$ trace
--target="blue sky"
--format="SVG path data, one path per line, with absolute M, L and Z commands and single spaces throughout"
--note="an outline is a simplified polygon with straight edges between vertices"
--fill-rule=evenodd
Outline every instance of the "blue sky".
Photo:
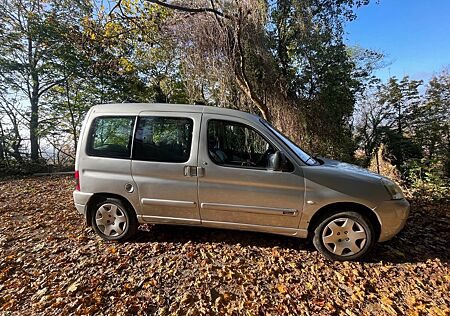
M 364 48 L 374 49 L 387 55 L 386 61 L 391 62 L 389 66 L 375 73 L 384 81 L 391 76 L 401 77 L 408 74 L 413 79 L 429 80 L 432 75 L 438 73 L 446 66 L 450 66 L 450 0 L 380 0 L 378 4 L 373 0 L 369 5 L 356 9 L 357 20 L 348 23 L 346 27 L 347 34 L 346 38 L 348 44 L 353 45 L 357 44 Z

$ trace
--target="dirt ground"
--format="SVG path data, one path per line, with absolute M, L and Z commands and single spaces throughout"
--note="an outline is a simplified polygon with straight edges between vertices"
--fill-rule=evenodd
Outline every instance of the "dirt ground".
M 173 226 L 142 226 L 138 237 L 131 242 L 121 243 L 103 242 L 87 227 L 73 206 L 71 193 L 74 187 L 73 179 L 66 177 L 43 177 L 0 182 L 0 315 L 83 315 L 87 314 L 110 315 L 212 315 L 223 314 L 246 315 L 403 315 L 450 315 L 450 271 L 449 267 L 450 247 L 450 203 L 440 203 L 412 201 L 412 213 L 405 229 L 391 241 L 377 245 L 368 258 L 361 262 L 328 262 L 302 239 L 257 233 Z

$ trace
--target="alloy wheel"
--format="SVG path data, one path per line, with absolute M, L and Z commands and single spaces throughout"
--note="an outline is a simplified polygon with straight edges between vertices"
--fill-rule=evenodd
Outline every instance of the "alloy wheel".
M 102 234 L 109 237 L 116 237 L 122 235 L 127 227 L 128 221 L 124 211 L 118 206 L 114 204 L 110 203 L 105 203 L 98 208 L 96 212 L 95 219 L 96 225 Z
M 327 224 L 323 230 L 322 235 L 322 241 L 327 250 L 338 256 L 350 256 L 358 253 L 363 249 L 367 241 L 367 233 L 361 224 L 351 218 L 335 218 Z

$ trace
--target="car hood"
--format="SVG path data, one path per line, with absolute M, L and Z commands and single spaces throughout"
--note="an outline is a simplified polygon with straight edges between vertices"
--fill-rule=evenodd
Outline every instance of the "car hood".
M 371 172 L 368 170 L 362 167 L 355 165 L 335 160 L 319 157 L 319 159 L 323 162 L 322 166 L 332 168 L 334 168 L 347 174 L 348 175 L 352 175 L 352 174 L 358 177 L 366 177 L 378 179 L 384 178 L 384 177 L 378 174 Z
M 388 198 L 386 190 L 380 180 L 383 176 L 371 172 L 366 169 L 350 164 L 321 157 L 317 159 L 324 163 L 320 165 L 303 167 L 303 175 L 305 180 L 306 190 L 309 192 L 315 191 L 317 195 L 324 195 L 319 198 L 335 196 L 333 192 L 340 192 L 342 199 L 346 196 L 349 200 L 366 201 L 371 201 L 370 205 L 375 207 L 377 201 L 385 200 Z M 320 199 L 316 197 L 316 200 Z

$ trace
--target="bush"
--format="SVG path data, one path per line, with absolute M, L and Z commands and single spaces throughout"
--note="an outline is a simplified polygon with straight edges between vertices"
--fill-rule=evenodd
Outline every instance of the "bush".
M 35 162 L 25 159 L 20 162 L 16 161 L 9 161 L 7 165 L 5 161 L 0 161 L 0 179 L 15 177 L 27 176 L 32 175 L 36 173 L 49 173 L 67 171 L 73 171 L 74 167 L 73 165 L 49 165 L 46 160 L 42 159 Z
M 418 194 L 432 198 L 439 199 L 449 199 L 450 191 L 450 178 L 446 177 L 444 171 L 442 164 L 439 160 L 416 159 L 408 161 L 407 166 L 406 177 L 408 185 Z
M 395 165 L 393 165 L 389 159 L 385 157 L 385 148 L 384 144 L 381 144 L 376 153 L 371 159 L 368 169 L 374 173 L 378 173 L 391 179 L 395 181 L 399 184 L 403 183 L 400 172 L 398 170 Z

